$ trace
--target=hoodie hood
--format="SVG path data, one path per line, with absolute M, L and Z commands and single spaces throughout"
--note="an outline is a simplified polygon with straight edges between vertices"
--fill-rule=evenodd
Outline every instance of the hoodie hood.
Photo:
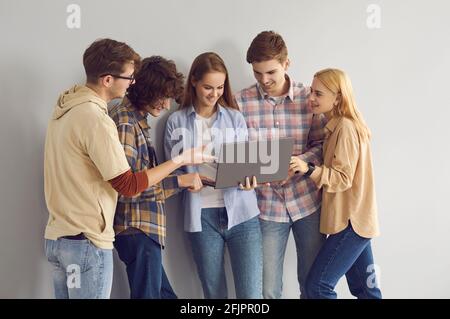
M 90 102 L 96 104 L 107 114 L 107 102 L 100 98 L 96 92 L 89 88 L 85 86 L 76 85 L 61 94 L 54 109 L 52 116 L 52 119 L 57 120 L 63 116 L 72 109 L 82 104 Z

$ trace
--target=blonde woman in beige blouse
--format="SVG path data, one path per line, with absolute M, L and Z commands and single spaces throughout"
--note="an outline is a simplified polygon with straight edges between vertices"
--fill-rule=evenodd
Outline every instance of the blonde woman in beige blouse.
M 381 293 L 377 283 L 370 239 L 379 235 L 373 171 L 370 146 L 370 132 L 357 108 L 354 98 L 351 83 L 348 77 L 343 71 L 336 69 L 326 69 L 316 73 L 313 80 L 309 102 L 314 114 L 325 114 L 328 122 L 325 128 L 325 139 L 323 149 L 324 162 L 322 166 L 316 167 L 311 163 L 307 163 L 296 157 L 291 158 L 290 174 L 299 173 L 310 177 L 318 187 L 323 189 L 320 228 L 321 233 L 329 235 L 318 255 L 308 275 L 306 287 L 308 298 L 336 298 L 335 287 L 339 279 L 345 274 L 351 294 L 359 298 L 381 298 Z

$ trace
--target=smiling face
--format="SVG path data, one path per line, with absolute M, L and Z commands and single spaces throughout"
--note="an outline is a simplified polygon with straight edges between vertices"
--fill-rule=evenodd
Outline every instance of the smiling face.
M 311 87 L 311 93 L 309 98 L 309 102 L 311 107 L 314 114 L 320 114 L 322 113 L 329 114 L 332 110 L 339 102 L 339 95 L 335 93 L 330 90 L 318 79 L 314 77 Z
M 164 98 L 160 100 L 159 100 L 153 105 L 145 107 L 145 109 L 151 116 L 156 117 L 160 116 L 161 114 L 164 110 L 168 110 L 170 109 L 170 105 L 171 99 L 169 98 Z
M 261 86 L 265 93 L 273 97 L 280 96 L 288 91 L 288 83 L 286 80 L 286 72 L 288 68 L 289 64 L 289 59 L 282 63 L 275 59 L 270 60 L 259 62 L 253 62 L 252 65 L 255 78 Z
M 219 72 L 209 72 L 204 75 L 201 80 L 197 81 L 193 81 L 192 84 L 195 89 L 196 98 L 195 101 L 195 107 L 202 109 L 210 109 L 214 108 L 217 102 L 224 93 L 224 89 L 226 77 L 226 74 Z

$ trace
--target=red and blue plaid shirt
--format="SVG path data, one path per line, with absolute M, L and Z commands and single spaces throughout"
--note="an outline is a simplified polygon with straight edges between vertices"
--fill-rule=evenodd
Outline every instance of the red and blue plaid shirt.
M 166 231 L 166 217 L 164 207 L 164 203 L 166 198 L 180 191 L 178 187 L 177 176 L 171 175 L 160 182 L 148 188 L 143 192 L 132 197 L 119 196 L 114 219 L 114 228 L 116 235 L 132 227 L 141 230 L 163 247 L 165 243 Z M 147 114 L 137 110 L 125 97 L 122 103 L 112 107 L 109 111 L 109 115 L 113 119 L 117 126 L 120 141 L 123 146 L 129 164 L 133 172 L 138 172 L 148 168 L 152 168 L 158 165 L 154 148 L 149 134 L 150 128 L 147 121 Z
M 267 95 L 257 83 L 252 86 L 237 93 L 235 97 L 248 126 L 250 140 L 263 139 L 274 137 L 290 137 L 294 138 L 293 156 L 298 156 L 306 162 L 312 162 L 318 165 L 322 163 L 322 146 L 324 138 L 324 129 L 326 122 L 324 115 L 313 115 L 312 111 L 307 102 L 311 90 L 300 83 L 296 83 L 287 77 L 290 87 L 287 95 L 278 100 Z M 321 193 L 312 180 L 295 174 L 283 187 L 278 184 L 258 187 L 256 191 L 258 198 L 258 203 L 261 213 L 260 218 L 270 221 L 283 222 L 296 221 L 318 211 L 321 205 Z

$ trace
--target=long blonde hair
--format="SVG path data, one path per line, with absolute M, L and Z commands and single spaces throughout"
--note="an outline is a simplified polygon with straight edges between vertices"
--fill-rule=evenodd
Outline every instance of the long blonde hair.
M 332 92 L 340 96 L 339 103 L 332 109 L 332 117 L 345 117 L 353 121 L 357 131 L 362 138 L 366 140 L 370 139 L 371 133 L 363 118 L 361 113 L 359 112 L 354 98 L 352 85 L 350 79 L 344 71 L 338 69 L 328 68 L 317 72 L 314 76 L 316 78 L 326 87 Z

